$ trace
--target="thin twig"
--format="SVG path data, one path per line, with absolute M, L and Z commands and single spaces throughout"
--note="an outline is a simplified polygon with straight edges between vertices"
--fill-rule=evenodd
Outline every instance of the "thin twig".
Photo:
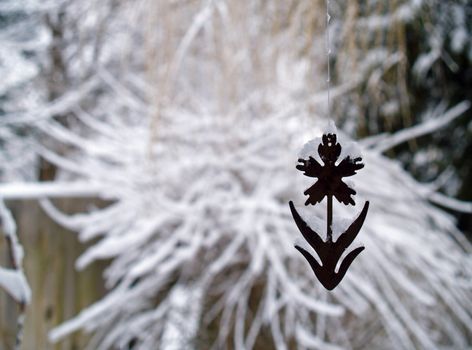
M 9 261 L 10 268 L 16 271 L 19 275 L 24 275 L 22 264 L 22 253 L 19 252 L 19 245 L 16 233 L 16 229 L 11 212 L 5 205 L 2 198 L 0 198 L 0 224 L 5 238 Z M 25 316 L 26 306 L 29 302 L 30 296 L 28 295 L 29 291 L 29 286 L 24 286 L 27 291 L 23 291 L 23 294 L 21 298 L 14 298 L 18 306 L 18 312 L 15 345 L 15 350 L 19 350 L 21 346 L 23 334 Z

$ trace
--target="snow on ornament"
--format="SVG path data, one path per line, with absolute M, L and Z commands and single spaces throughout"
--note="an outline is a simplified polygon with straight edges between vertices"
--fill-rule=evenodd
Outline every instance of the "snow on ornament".
M 305 205 L 321 203 L 323 199 L 327 197 L 327 229 L 326 240 L 322 239 L 320 234 L 311 228 L 302 218 L 297 211 L 292 201 L 289 202 L 291 213 L 298 228 L 305 239 L 316 252 L 322 264 L 305 249 L 298 245 L 294 247 L 302 254 L 309 263 L 319 281 L 327 290 L 332 290 L 340 283 L 354 259 L 364 250 L 363 246 L 355 248 L 341 261 L 337 273 L 336 267 L 344 252 L 354 240 L 358 234 L 364 222 L 370 202 L 366 201 L 360 214 L 337 239 L 333 241 L 333 198 L 346 205 L 356 205 L 353 196 L 357 193 L 354 189 L 344 182 L 343 178 L 355 175 L 357 171 L 364 167 L 361 156 L 348 154 L 338 163 L 342 149 L 341 145 L 337 141 L 336 128 L 331 128 L 323 134 L 317 150 L 323 165 L 310 154 L 307 159 L 299 158 L 296 168 L 303 172 L 305 176 L 317 178 L 316 182 L 303 193 L 308 196 Z

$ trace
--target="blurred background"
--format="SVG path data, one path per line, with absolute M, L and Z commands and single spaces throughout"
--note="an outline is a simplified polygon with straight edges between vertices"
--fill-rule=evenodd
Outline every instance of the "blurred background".
M 1 0 L 0 7 L 0 213 L 2 228 L 0 251 L 0 349 L 464 349 L 472 347 L 472 108 L 472 4 L 466 0 L 382 0 L 329 1 L 329 57 L 327 53 L 326 1 L 209 0 Z M 301 237 L 291 217 L 287 202 L 292 199 L 306 219 L 325 221 L 325 204 L 303 208 L 303 191 L 311 184 L 295 167 L 303 143 L 321 135 L 331 115 L 345 142 L 357 141 L 366 165 L 353 179 L 357 193 L 355 207 L 334 206 L 334 220 L 353 220 L 366 199 L 372 204 L 358 239 L 367 247 L 334 292 L 324 290 L 292 243 Z M 330 113 L 327 93 L 328 57 L 330 74 Z

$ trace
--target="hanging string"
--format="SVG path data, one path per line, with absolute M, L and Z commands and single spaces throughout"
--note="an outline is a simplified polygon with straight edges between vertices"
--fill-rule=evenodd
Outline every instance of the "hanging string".
M 330 44 L 330 38 L 329 23 L 331 18 L 329 12 L 329 6 L 330 0 L 326 0 L 326 18 L 325 39 L 325 46 L 327 57 L 327 90 L 328 100 L 327 113 L 328 119 L 331 119 L 331 113 L 330 92 L 330 81 L 331 77 L 330 66 L 330 57 L 331 53 Z

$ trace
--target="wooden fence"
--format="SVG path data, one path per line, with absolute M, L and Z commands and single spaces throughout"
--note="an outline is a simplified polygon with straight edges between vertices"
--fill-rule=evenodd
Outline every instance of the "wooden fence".
M 24 269 L 32 291 L 32 303 L 27 308 L 22 347 L 25 350 L 68 350 L 83 349 L 87 339 L 85 334 L 76 334 L 55 345 L 48 342 L 48 332 L 55 326 L 77 314 L 81 309 L 97 300 L 105 292 L 101 276 L 105 264 L 94 264 L 84 271 L 79 272 L 75 270 L 74 265 L 77 258 L 86 248 L 85 244 L 80 243 L 76 234 L 67 230 L 53 222 L 42 210 L 36 200 L 25 200 L 21 201 L 7 201 L 7 205 L 12 211 L 18 226 L 18 236 L 25 250 Z M 15 337 L 17 304 L 0 289 L 0 350 L 14 349 Z M 93 203 L 93 200 L 75 199 L 62 199 L 54 202 L 58 207 L 66 212 L 76 212 Z M 0 262 L 2 266 L 6 266 L 6 250 L 5 243 L 0 240 Z

